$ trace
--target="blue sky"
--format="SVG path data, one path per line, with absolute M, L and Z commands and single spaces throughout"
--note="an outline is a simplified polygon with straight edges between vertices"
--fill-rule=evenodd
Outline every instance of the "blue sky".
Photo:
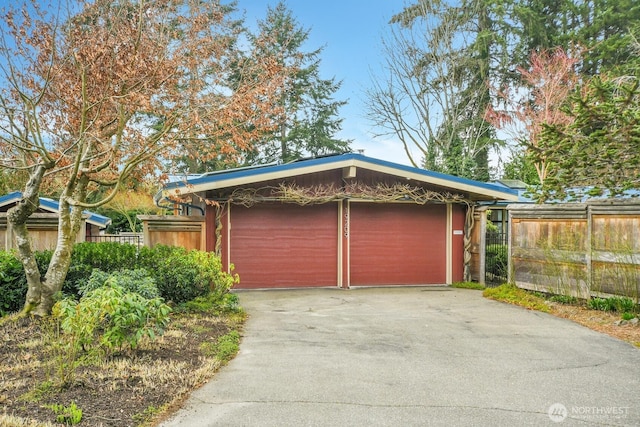
M 370 123 L 365 119 L 365 90 L 371 86 L 371 73 L 379 72 L 384 59 L 381 55 L 381 42 L 384 32 L 389 30 L 388 22 L 392 15 L 402 10 L 405 3 L 403 0 L 289 0 L 284 2 L 301 27 L 310 30 L 306 52 L 325 46 L 321 58 L 321 78 L 327 79 L 334 77 L 343 84 L 335 98 L 349 102 L 340 111 L 340 115 L 344 120 L 338 137 L 353 140 L 352 148 L 365 150 L 365 155 L 404 164 L 410 164 L 401 143 L 395 139 L 388 137 L 374 139 Z M 246 11 L 246 23 L 251 26 L 258 19 L 264 19 L 268 6 L 275 7 L 279 0 L 238 0 L 238 9 Z

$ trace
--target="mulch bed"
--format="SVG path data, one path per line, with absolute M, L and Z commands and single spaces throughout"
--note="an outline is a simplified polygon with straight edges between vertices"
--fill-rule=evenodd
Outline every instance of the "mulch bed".
M 29 319 L 7 322 L 0 326 L 0 413 L 56 425 L 56 415 L 47 405 L 58 404 L 67 406 L 74 402 L 84 415 L 80 425 L 116 427 L 151 425 L 160 415 L 178 404 L 187 396 L 189 391 L 200 385 L 213 375 L 220 364 L 213 355 L 207 355 L 201 348 L 202 343 L 213 343 L 221 336 L 228 333 L 231 328 L 226 320 L 214 316 L 181 314 L 175 317 L 164 336 L 154 342 L 147 343 L 133 354 L 115 354 L 106 361 L 89 363 L 84 363 L 76 369 L 75 377 L 69 386 L 61 387 L 56 385 L 57 379 L 55 359 L 47 351 L 42 342 L 47 333 L 42 321 Z

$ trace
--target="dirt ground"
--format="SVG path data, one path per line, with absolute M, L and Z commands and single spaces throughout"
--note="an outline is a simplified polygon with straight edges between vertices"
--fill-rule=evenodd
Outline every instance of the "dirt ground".
M 52 356 L 42 343 L 48 332 L 42 321 L 21 320 L 0 325 L 0 423 L 3 427 L 24 426 L 57 426 L 56 415 L 50 406 L 56 404 L 70 406 L 72 402 L 83 411 L 81 425 L 103 427 L 153 425 L 165 411 L 178 406 L 191 390 L 198 387 L 211 378 L 220 366 L 220 361 L 205 350 L 221 336 L 241 326 L 241 321 L 206 315 L 182 315 L 174 318 L 170 327 L 158 341 L 145 343 L 135 354 L 117 354 L 107 360 L 87 361 L 78 367 L 70 386 L 60 387 L 59 365 L 65 362 L 64 355 Z
M 592 310 L 586 308 L 582 306 L 565 305 L 557 303 L 550 303 L 554 315 L 571 320 L 584 326 L 602 333 L 607 334 L 636 346 L 640 348 L 640 326 L 637 324 L 628 323 L 621 325 L 616 325 L 616 322 L 621 320 L 621 316 L 616 313 Z
M 105 361 L 88 362 L 79 367 L 70 386 L 60 387 L 56 385 L 58 376 L 55 360 L 61 357 L 51 357 L 43 344 L 47 332 L 41 323 L 27 320 L 6 323 L 0 326 L 0 425 L 9 427 L 20 426 L 56 426 L 56 416 L 50 406 L 56 404 L 68 406 L 73 402 L 84 413 L 80 425 L 103 427 L 150 426 L 179 406 L 191 390 L 197 388 L 213 376 L 221 363 L 206 353 L 203 348 L 231 330 L 241 327 L 241 321 L 218 318 L 214 316 L 192 314 L 177 316 L 161 340 L 146 345 L 133 355 L 117 355 Z M 610 335 L 640 347 L 640 326 L 629 324 L 618 326 L 619 315 L 551 302 L 553 315 L 572 320 L 587 327 Z

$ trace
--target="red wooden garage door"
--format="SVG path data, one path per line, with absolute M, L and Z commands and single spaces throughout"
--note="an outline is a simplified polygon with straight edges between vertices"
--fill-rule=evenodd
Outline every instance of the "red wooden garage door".
M 379 204 L 361 203 L 350 203 L 350 262 L 351 286 L 390 285 L 444 284 L 446 280 L 446 205 Z
M 337 286 L 337 262 L 338 216 L 336 204 L 317 205 L 304 207 L 290 204 L 259 205 L 249 208 L 233 206 L 230 213 L 231 222 L 230 253 L 230 260 L 235 266 L 235 271 L 240 277 L 240 283 L 236 288 L 248 288 Z

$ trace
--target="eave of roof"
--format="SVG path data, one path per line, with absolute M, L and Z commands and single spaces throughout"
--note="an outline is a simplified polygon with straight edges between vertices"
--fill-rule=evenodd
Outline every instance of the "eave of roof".
M 283 164 L 257 167 L 234 169 L 204 174 L 198 177 L 184 181 L 168 183 L 163 190 L 165 196 L 181 195 L 239 186 L 274 180 L 284 179 L 300 175 L 315 173 L 348 167 L 361 168 L 437 186 L 452 192 L 460 192 L 468 194 L 474 200 L 497 200 L 518 201 L 518 192 L 503 186 L 476 181 L 403 165 L 383 160 L 371 158 L 358 153 L 349 153 L 340 155 L 317 158 Z
M 111 223 L 111 219 L 105 216 L 89 211 L 84 211 L 85 214 L 89 215 L 86 221 L 101 228 L 106 228 Z M 45 210 L 55 213 L 59 213 L 59 204 L 57 201 L 43 197 L 39 197 L 40 207 Z M 22 192 L 16 191 L 0 197 L 0 206 L 5 206 L 13 203 L 17 203 L 22 197 Z

